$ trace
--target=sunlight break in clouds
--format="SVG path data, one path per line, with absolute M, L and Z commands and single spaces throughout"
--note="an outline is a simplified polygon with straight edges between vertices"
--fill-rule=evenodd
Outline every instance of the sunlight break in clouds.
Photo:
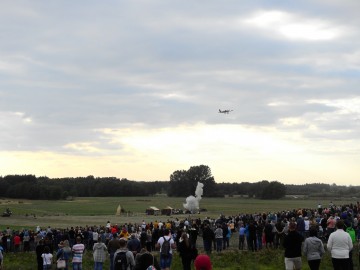
M 297 15 L 281 11 L 262 11 L 255 14 L 250 18 L 244 21 L 248 24 L 270 32 L 271 34 L 275 32 L 285 37 L 290 40 L 319 41 L 323 41 L 335 39 L 339 36 L 339 30 L 332 26 L 329 22 L 318 19 L 308 18 L 301 17 Z

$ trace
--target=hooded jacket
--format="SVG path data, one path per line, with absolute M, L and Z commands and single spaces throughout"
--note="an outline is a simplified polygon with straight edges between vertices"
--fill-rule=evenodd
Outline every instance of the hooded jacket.
M 314 236 L 306 239 L 303 246 L 303 253 L 307 258 L 308 261 L 313 260 L 320 260 L 325 251 L 324 248 L 322 241 L 318 238 Z
M 97 242 L 99 243 L 95 243 L 93 247 L 93 253 L 94 261 L 97 262 L 104 262 L 106 258 L 107 254 L 107 248 L 105 244 L 101 242 Z

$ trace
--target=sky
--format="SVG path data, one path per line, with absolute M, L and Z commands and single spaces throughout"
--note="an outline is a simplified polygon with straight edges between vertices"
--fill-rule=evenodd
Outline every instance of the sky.
M 333 0 L 275 1 L 267 0 L 191 1 L 131 0 L 27 1 L 9 0 L 0 2 L 0 175 L 29 174 L 53 178 L 64 177 L 114 177 L 140 181 L 169 180 L 172 173 L 178 170 L 188 170 L 191 166 L 208 165 L 216 182 L 240 182 L 277 181 L 286 184 L 324 183 L 342 185 L 360 185 L 360 20 L 360 0 L 337 1 Z M 234 110 L 227 114 L 219 113 L 219 109 Z

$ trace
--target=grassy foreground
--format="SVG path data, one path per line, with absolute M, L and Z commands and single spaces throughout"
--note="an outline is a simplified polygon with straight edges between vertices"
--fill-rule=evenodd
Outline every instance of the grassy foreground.
M 241 251 L 235 250 L 224 251 L 220 254 L 212 253 L 211 258 L 214 270 L 222 269 L 227 270 L 279 270 L 284 268 L 283 250 L 264 250 L 266 249 L 256 252 Z M 37 269 L 35 253 L 29 253 L 15 254 L 11 253 L 9 254 L 5 254 L 4 269 L 11 270 L 32 270 Z M 91 252 L 87 252 L 84 256 L 83 270 L 89 270 L 93 269 L 93 260 Z M 332 269 L 330 254 L 326 253 L 321 263 L 320 269 L 327 270 Z M 181 270 L 182 268 L 181 262 L 179 256 L 175 253 L 171 270 Z M 358 256 L 354 256 L 354 269 L 358 269 L 359 265 L 357 261 Z M 308 270 L 309 268 L 305 258 L 303 258 L 303 270 Z M 109 261 L 107 260 L 104 265 L 104 269 L 109 269 Z M 158 256 L 158 253 L 153 253 L 157 256 Z M 55 264 L 53 268 L 55 270 Z

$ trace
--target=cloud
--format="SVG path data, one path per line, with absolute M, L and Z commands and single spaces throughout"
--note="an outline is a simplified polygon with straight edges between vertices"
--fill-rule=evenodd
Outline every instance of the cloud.
M 292 41 L 326 41 L 341 38 L 341 27 L 333 25 L 328 21 L 317 18 L 308 18 L 287 12 L 276 10 L 272 10 L 270 11 L 266 10 L 264 11 L 259 11 L 249 18 L 244 20 L 245 23 L 266 31 L 268 35 L 276 34 Z
M 268 1 L 242 3 L 238 1 L 199 3 L 148 1 L 109 1 L 107 5 L 91 2 L 49 2 L 38 4 L 24 2 L 20 5 L 8 2 L 0 4 L 0 23 L 5 26 L 0 47 L 0 148 L 4 151 L 2 155 L 13 162 L 12 168 L 31 168 L 37 161 L 49 167 L 49 174 L 58 175 L 60 171 L 53 172 L 56 160 L 70 172 L 82 174 L 91 168 L 100 174 L 106 174 L 104 169 L 97 168 L 96 160 L 113 175 L 120 174 L 126 177 L 126 170 L 113 169 L 118 166 L 129 169 L 129 177 L 146 177 L 145 173 L 140 175 L 136 167 L 157 168 L 159 178 L 165 178 L 175 170 L 198 164 L 208 164 L 220 179 L 229 179 L 278 177 L 283 171 L 287 179 L 295 179 L 291 171 L 300 170 L 314 178 L 328 172 L 326 164 L 342 163 L 341 172 L 347 171 L 345 161 L 356 160 L 352 145 L 357 145 L 359 136 L 358 94 L 360 53 L 360 31 L 354 26 L 360 23 L 357 13 L 358 1 L 351 1 L 345 6 L 337 1 L 320 1 L 310 3 L 298 2 L 290 5 Z M 254 174 L 273 157 L 278 172 L 266 169 L 263 176 Z M 233 109 L 229 115 L 218 114 L 218 109 Z M 78 158 L 82 163 L 77 165 L 82 171 L 72 168 L 70 161 L 75 163 Z M 47 162 L 40 156 L 46 153 L 55 163 Z M 349 164 L 353 180 L 359 173 Z M 280 168 L 275 162 L 287 164 L 288 168 Z M 163 164 L 164 169 L 159 169 L 158 164 Z M 155 171 L 151 179 L 157 179 Z

